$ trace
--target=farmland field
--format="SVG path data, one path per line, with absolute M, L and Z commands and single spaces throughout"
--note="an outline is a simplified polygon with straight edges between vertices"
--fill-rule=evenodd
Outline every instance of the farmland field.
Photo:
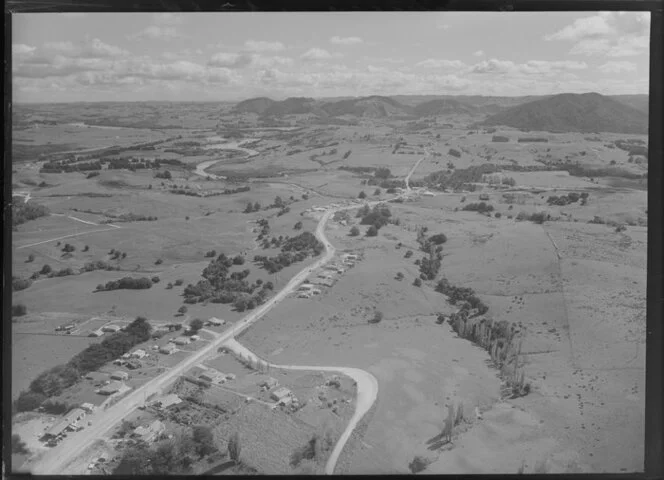
M 539 96 L 411 95 L 272 99 L 262 96 L 239 102 L 138 102 L 18 103 L 14 106 L 12 175 L 11 316 L 13 430 L 20 433 L 28 449 L 13 455 L 21 470 L 62 474 L 409 474 L 624 473 L 644 469 L 648 181 L 647 114 L 610 94 L 562 94 Z M 217 84 L 235 90 L 240 69 L 261 67 L 259 92 L 277 80 L 297 83 L 288 74 L 287 46 L 248 40 L 240 53 L 215 55 L 198 70 L 193 48 L 163 55 L 178 61 L 170 69 L 124 64 L 127 53 L 96 42 L 80 52 L 84 62 L 58 67 L 79 69 L 99 50 L 150 84 L 149 75 L 206 75 L 202 91 Z M 480 50 L 470 76 L 503 67 L 527 74 L 546 68 L 536 61 L 519 66 L 484 59 Z M 96 406 L 61 433 L 43 433 L 84 403 Z M 299 57 L 311 68 L 346 57 L 315 48 Z M 461 68 L 455 61 L 429 58 L 414 68 Z M 27 43 L 15 49 L 29 59 L 27 73 L 43 68 Z M 361 38 L 334 36 L 330 44 L 371 48 Z M 181 25 L 167 16 L 144 37 Z M 338 79 L 364 86 L 366 76 L 346 77 L 343 68 Z M 236 376 L 204 380 L 204 370 Z M 308 79 L 325 91 L 326 81 L 313 73 Z M 164 472 L 149 464 L 160 454 Z M 68 51 L 62 41 L 43 48 Z M 454 87 L 453 78 L 431 78 Z M 385 68 L 367 64 L 370 73 Z

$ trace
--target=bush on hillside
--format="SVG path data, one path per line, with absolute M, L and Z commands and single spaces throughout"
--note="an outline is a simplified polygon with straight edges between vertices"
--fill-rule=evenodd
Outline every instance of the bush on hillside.
M 15 291 L 20 291 L 26 289 L 32 285 L 32 280 L 28 279 L 14 278 L 12 281 L 12 290 Z
M 97 291 L 110 291 L 120 289 L 148 289 L 152 287 L 153 282 L 149 278 L 145 277 L 135 278 L 129 277 L 125 277 L 118 280 L 108 282 L 100 289 L 101 284 L 97 286 Z
M 21 304 L 16 304 L 18 305 L 12 305 L 11 312 L 12 317 L 17 317 L 26 315 L 27 311 L 27 309 L 25 305 Z
M 12 203 L 11 212 L 11 220 L 12 226 L 17 226 L 27 222 L 50 214 L 49 209 L 45 206 L 37 204 L 33 202 L 28 203 L 20 202 Z

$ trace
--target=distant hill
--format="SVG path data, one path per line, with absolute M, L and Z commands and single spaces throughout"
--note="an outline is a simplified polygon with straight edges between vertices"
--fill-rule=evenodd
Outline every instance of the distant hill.
M 645 94 L 637 94 L 633 95 L 614 95 L 609 97 L 613 99 L 625 104 L 633 107 L 645 113 L 649 113 L 649 95 Z
M 265 115 L 270 115 L 275 116 L 301 114 L 318 113 L 316 105 L 316 102 L 313 98 L 301 97 L 291 97 L 282 101 L 274 102 L 262 113 Z
M 485 126 L 503 125 L 518 128 L 526 128 L 531 130 L 577 132 L 601 132 L 647 134 L 648 130 L 648 118 L 644 112 L 606 96 L 594 92 L 584 94 L 559 94 L 513 107 L 489 117 L 478 124 Z
M 276 102 L 270 98 L 264 97 L 259 97 L 242 101 L 235 105 L 233 111 L 237 113 L 255 113 L 261 115 Z
M 477 107 L 461 102 L 458 100 L 450 98 L 445 98 L 441 99 L 436 99 L 419 104 L 414 107 L 414 112 L 419 116 L 430 116 L 450 114 L 474 114 L 478 113 Z
M 411 107 L 406 106 L 391 98 L 382 96 L 371 96 L 367 97 L 362 97 L 323 104 L 320 108 L 331 116 L 339 116 L 350 115 L 359 117 L 380 118 L 385 117 L 409 115 L 412 111 Z

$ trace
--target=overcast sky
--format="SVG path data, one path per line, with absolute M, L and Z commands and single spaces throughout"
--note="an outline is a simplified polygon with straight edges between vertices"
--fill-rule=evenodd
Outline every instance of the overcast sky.
M 13 84 L 14 102 L 113 101 L 156 100 L 240 100 L 261 95 L 280 100 L 289 96 L 321 97 L 405 94 L 449 94 L 522 95 L 596 91 L 603 94 L 648 93 L 650 13 L 595 12 L 529 13 L 350 12 L 346 13 L 121 13 L 13 14 Z

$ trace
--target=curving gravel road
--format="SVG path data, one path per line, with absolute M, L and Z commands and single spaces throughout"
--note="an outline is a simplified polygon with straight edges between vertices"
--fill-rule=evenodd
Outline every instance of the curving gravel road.
M 323 371 L 328 371 L 342 373 L 352 378 L 357 384 L 357 395 L 355 411 L 344 431 L 337 442 L 325 466 L 325 472 L 328 476 L 334 474 L 335 467 L 339 457 L 352 433 L 364 415 L 370 410 L 376 399 L 378 394 L 378 380 L 370 373 L 361 369 L 350 367 L 326 366 L 280 365 L 273 364 L 263 359 L 260 359 L 252 352 L 233 338 L 226 341 L 224 345 L 235 352 L 240 353 L 247 358 L 251 358 L 267 363 L 270 367 L 290 370 Z

